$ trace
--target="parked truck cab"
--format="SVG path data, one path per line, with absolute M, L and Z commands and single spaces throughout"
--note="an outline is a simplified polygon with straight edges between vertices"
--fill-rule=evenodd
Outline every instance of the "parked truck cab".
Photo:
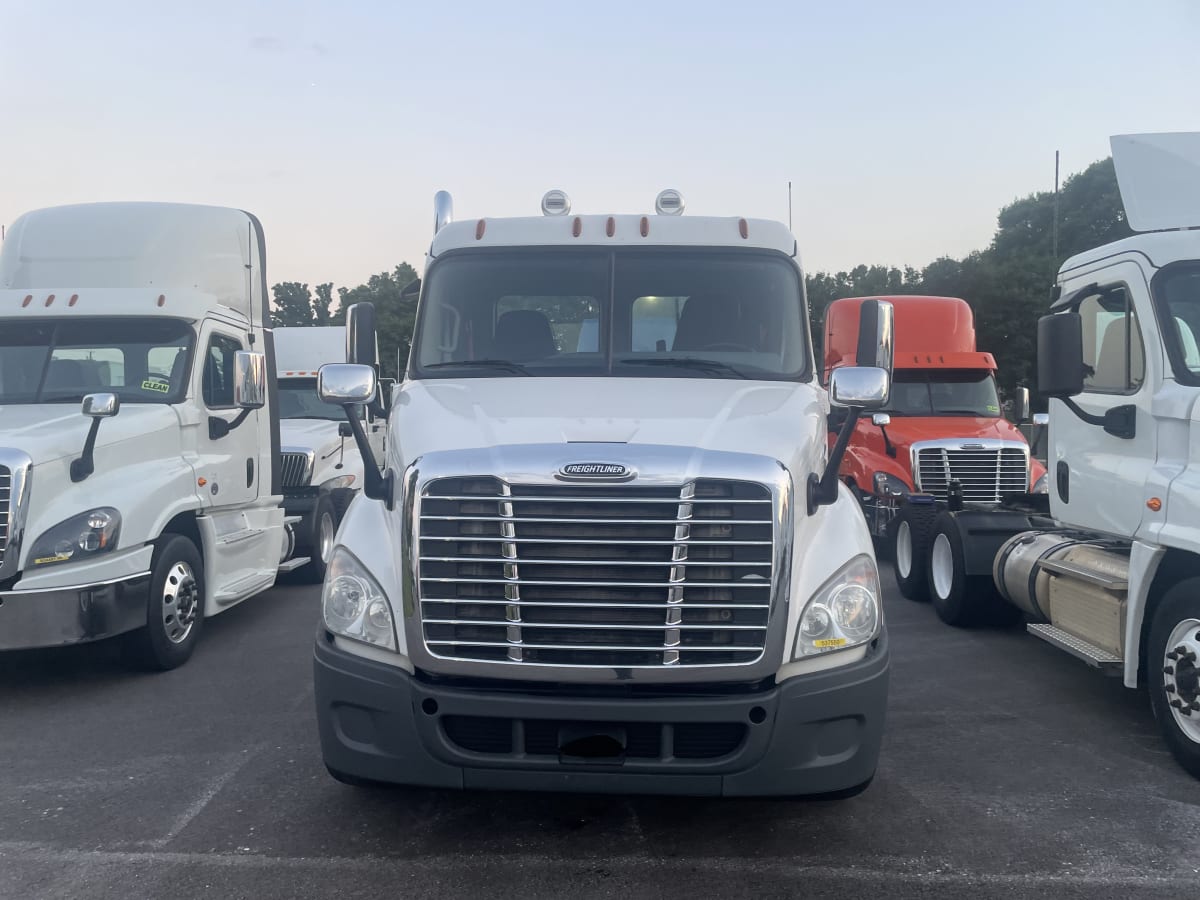
M 346 514 L 326 576 L 313 673 L 322 756 L 333 777 L 352 783 L 394 782 L 452 787 L 743 795 L 855 793 L 875 772 L 884 720 L 889 653 L 870 535 L 825 443 L 830 398 L 817 381 L 795 240 L 780 224 L 754 219 L 685 217 L 676 192 L 660 194 L 657 215 L 572 215 L 565 194 L 549 193 L 541 217 L 451 222 L 447 195 L 439 195 L 436 233 L 426 261 L 408 370 L 391 403 L 386 463 Z M 876 303 L 863 308 L 871 331 L 859 363 L 835 373 L 831 397 L 857 411 L 886 401 L 890 364 L 890 306 Z M 322 368 L 322 396 L 350 408 L 377 390 L 369 364 Z
M 279 498 L 279 438 L 261 227 L 253 216 L 237 210 L 168 204 L 108 203 L 45 209 L 26 214 L 13 223 L 0 250 L 0 650 L 61 645 L 123 635 L 134 658 L 151 667 L 172 668 L 190 656 L 204 620 L 271 586 L 293 543 Z
M 295 528 L 299 551 L 312 559 L 301 571 L 308 581 L 319 582 L 323 579 L 333 544 L 334 535 L 351 501 L 363 485 L 363 461 L 342 411 L 321 401 L 317 391 L 317 375 L 321 365 L 347 360 L 347 333 L 344 326 L 316 326 L 308 327 L 275 327 L 274 336 L 278 383 L 281 450 L 281 484 L 286 514 L 301 517 Z M 365 405 L 359 409 L 376 458 L 382 458 L 384 449 L 384 423 Z
M 890 401 L 870 417 L 861 419 L 846 451 L 840 473 L 860 499 L 873 535 L 887 544 L 901 592 L 911 599 L 928 599 L 927 556 L 932 524 L 939 510 L 950 503 L 984 507 L 1000 503 L 1007 496 L 1047 491 L 1046 468 L 1032 456 L 1024 434 L 1003 415 L 995 377 L 996 363 L 992 353 L 977 350 L 973 310 L 962 298 L 905 295 L 884 297 L 895 309 L 895 368 Z M 859 309 L 865 298 L 841 298 L 829 305 L 825 322 L 824 361 L 826 379 L 840 365 L 853 364 L 857 349 Z M 1020 391 L 1017 419 L 1028 418 L 1028 391 Z

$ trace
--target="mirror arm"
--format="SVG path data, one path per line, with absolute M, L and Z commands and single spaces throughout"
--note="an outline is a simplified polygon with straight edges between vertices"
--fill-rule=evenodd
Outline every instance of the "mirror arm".
M 887 456 L 893 459 L 897 458 L 897 451 L 895 445 L 891 442 L 886 430 L 887 426 L 881 425 L 879 426 L 885 445 L 885 451 Z
M 837 500 L 838 492 L 839 470 L 848 445 L 861 414 L 861 409 L 851 406 L 836 440 L 823 475 L 819 476 L 814 472 L 809 475 L 807 485 L 807 506 L 809 516 L 814 515 L 820 506 L 833 504 Z
M 72 482 L 80 482 L 90 476 L 94 471 L 94 448 L 101 419 L 97 417 L 92 419 L 81 457 L 72 461 L 70 467 L 70 475 Z
M 394 509 L 394 482 L 391 471 L 386 476 L 381 474 L 361 421 L 357 417 L 353 404 L 345 404 L 343 407 L 352 430 L 356 444 L 364 464 L 364 480 L 363 493 L 370 499 L 383 500 L 388 510 Z
M 249 408 L 243 408 L 235 419 L 229 420 L 214 416 L 208 418 L 209 439 L 214 441 L 224 437 L 242 424 L 253 410 Z

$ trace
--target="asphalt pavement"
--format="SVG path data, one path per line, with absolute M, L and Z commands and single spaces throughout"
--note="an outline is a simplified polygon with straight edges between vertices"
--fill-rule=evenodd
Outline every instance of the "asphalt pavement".
M 929 607 L 905 602 L 891 585 L 886 601 L 894 663 L 889 720 L 879 775 L 864 795 L 843 802 L 743 801 L 349 788 L 329 779 L 319 758 L 312 705 L 311 648 L 318 613 L 316 588 L 281 587 L 210 620 L 197 654 L 184 668 L 157 676 L 127 672 L 111 644 L 0 655 L 0 897 L 175 898 L 210 897 L 595 897 L 1156 897 L 1193 896 L 1200 881 L 1200 784 L 1176 767 L 1159 737 L 1144 697 L 1020 631 L 956 631 L 940 624 Z

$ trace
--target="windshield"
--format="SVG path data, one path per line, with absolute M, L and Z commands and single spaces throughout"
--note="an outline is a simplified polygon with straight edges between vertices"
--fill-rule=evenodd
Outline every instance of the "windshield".
M 326 403 L 321 400 L 317 392 L 317 382 L 315 378 L 284 378 L 278 380 L 279 396 L 279 418 L 284 419 L 319 419 L 343 421 L 345 416 L 340 406 Z
M 631 250 L 470 252 L 449 256 L 433 264 L 428 275 L 414 345 L 414 377 L 592 376 L 796 379 L 808 374 L 807 341 L 799 276 L 792 262 L 777 254 L 744 250 L 659 250 Z
M 1000 417 L 1000 408 L 994 378 L 990 372 L 977 370 L 896 369 L 894 375 L 889 404 L 882 410 L 896 416 L 951 416 Z
M 123 403 L 177 403 L 185 394 L 193 332 L 186 322 L 162 318 L 113 318 L 101 319 L 73 318 L 69 320 L 0 320 L 0 404 L 79 403 L 86 394 L 97 392 L 115 392 Z
M 1189 262 L 1174 265 L 1164 269 L 1155 279 L 1155 292 L 1160 308 L 1160 316 L 1175 326 L 1163 328 L 1167 336 L 1168 353 L 1177 377 L 1180 381 L 1190 384 L 1200 383 L 1200 262 Z

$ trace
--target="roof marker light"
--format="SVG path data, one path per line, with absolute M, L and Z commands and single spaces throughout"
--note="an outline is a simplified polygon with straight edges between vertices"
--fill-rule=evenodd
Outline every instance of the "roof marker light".
M 165 305 L 165 295 L 160 294 L 157 299 L 157 306 L 162 307 Z
M 606 227 L 606 235 L 609 237 L 613 237 L 615 233 L 615 218 L 611 216 L 607 218 Z
M 739 221 L 739 234 L 744 239 L 748 239 L 748 224 L 746 218 L 741 218 Z
M 48 307 L 51 306 L 55 298 L 55 294 L 51 294 L 47 296 L 44 306 Z
M 571 207 L 571 200 L 563 190 L 553 189 L 546 192 L 541 201 L 541 210 L 545 216 L 556 216 L 569 214 Z
M 673 189 L 665 189 L 657 195 L 655 203 L 656 212 L 660 215 L 681 215 L 685 208 L 685 202 L 680 191 Z
M 32 295 L 27 295 L 23 300 L 21 305 L 24 308 L 29 306 L 33 298 Z
M 475 236 L 476 240 L 480 240 L 483 238 L 486 228 L 486 220 L 482 218 L 478 220 L 475 231 Z
M 649 221 L 647 216 L 642 216 L 640 222 L 640 233 L 642 237 L 648 236 L 649 230 Z
M 572 229 L 572 235 L 577 238 L 581 235 L 582 227 L 582 221 L 580 217 L 576 216 L 573 222 Z
M 74 294 L 69 298 L 68 305 L 70 307 L 74 307 L 78 300 L 78 294 Z

